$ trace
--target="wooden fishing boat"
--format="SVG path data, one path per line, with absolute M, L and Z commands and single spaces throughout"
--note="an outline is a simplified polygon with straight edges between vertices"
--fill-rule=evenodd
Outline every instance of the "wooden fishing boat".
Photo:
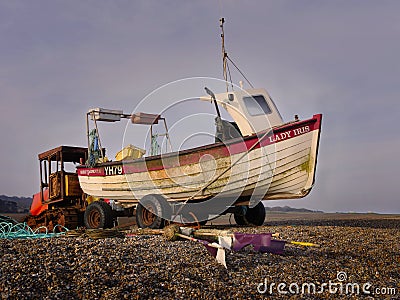
M 283 123 L 270 128 L 228 139 L 211 144 L 186 150 L 128 160 L 99 163 L 92 167 L 84 165 L 78 167 L 78 176 L 82 190 L 87 194 L 97 198 L 112 199 L 118 204 L 127 207 L 134 206 L 147 195 L 162 195 L 165 200 L 172 203 L 184 202 L 189 199 L 190 203 L 201 202 L 211 199 L 215 202 L 210 206 L 221 208 L 216 202 L 221 201 L 223 207 L 256 203 L 261 200 L 299 198 L 306 196 L 311 190 L 314 184 L 322 115 L 318 114 L 306 120 Z M 229 98 L 231 102 L 237 102 L 236 113 L 241 110 L 242 114 L 232 115 L 241 134 L 248 128 L 262 126 L 259 122 L 261 115 L 251 116 L 245 105 L 249 98 L 266 102 L 262 105 L 268 105 L 271 119 L 279 122 L 279 113 L 266 92 L 262 90 L 247 90 L 245 98 L 239 92 L 218 94 L 216 99 Z M 161 118 L 157 115 L 154 120 Z
M 95 123 L 94 140 L 89 141 L 89 158 L 97 151 L 97 157 L 92 159 L 91 163 L 77 167 L 80 185 L 84 193 L 96 199 L 112 199 L 114 205 L 124 208 L 137 207 L 137 220 L 141 227 L 162 227 L 164 219 L 170 219 L 182 212 L 190 212 L 194 219 L 207 219 L 210 214 L 222 214 L 230 211 L 235 214 L 235 219 L 238 224 L 250 223 L 260 225 L 264 222 L 265 210 L 260 200 L 303 198 L 308 194 L 314 185 L 322 114 L 317 114 L 309 119 L 284 122 L 274 102 L 265 89 L 242 89 L 216 94 L 206 88 L 208 95 L 199 97 L 199 100 L 214 102 L 217 114 L 216 121 L 216 142 L 214 143 L 180 151 L 116 161 L 104 161 L 101 146 L 94 147 L 99 141 L 96 121 L 117 121 L 123 118 L 131 118 L 133 124 L 147 124 L 151 126 L 165 120 L 162 116 L 155 114 L 136 113 L 130 116 L 121 112 L 97 108 L 89 111 L 87 115 L 87 124 L 91 118 Z M 222 120 L 219 108 L 225 109 L 232 118 L 233 122 Z M 195 213 L 196 205 L 202 208 Z M 223 47 L 224 61 L 227 56 Z

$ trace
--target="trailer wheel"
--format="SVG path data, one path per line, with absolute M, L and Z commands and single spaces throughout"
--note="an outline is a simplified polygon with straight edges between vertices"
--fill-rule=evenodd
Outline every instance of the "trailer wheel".
M 247 206 L 239 206 L 235 212 L 234 215 L 235 222 L 239 225 L 253 225 L 260 226 L 264 224 L 266 214 L 265 212 L 265 208 L 261 201 L 255 207 L 251 208 Z
M 197 225 L 204 226 L 208 221 L 208 215 L 207 217 L 202 215 L 197 216 L 194 212 L 188 211 L 190 212 L 184 212 L 181 214 L 183 223 L 186 225 Z
M 142 198 L 137 206 L 136 215 L 136 220 L 138 227 L 142 228 L 146 228 L 159 229 L 165 227 L 165 220 L 170 220 L 172 215 L 172 209 L 170 205 L 164 197 L 160 195 L 147 195 Z
M 237 225 L 247 225 L 247 223 L 245 217 L 246 211 L 247 213 L 248 206 L 237 206 L 235 211 L 234 214 L 234 219 Z
M 114 221 L 114 215 L 112 210 L 110 206 L 106 203 L 102 201 L 95 201 L 90 204 L 86 209 L 84 215 L 84 223 L 85 227 L 89 229 L 108 228 L 112 228 Z

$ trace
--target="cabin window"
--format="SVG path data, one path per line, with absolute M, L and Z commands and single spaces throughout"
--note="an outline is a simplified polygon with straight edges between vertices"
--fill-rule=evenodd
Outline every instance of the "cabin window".
M 260 115 L 269 114 L 272 112 L 266 101 L 266 99 L 261 95 L 256 95 L 258 96 L 247 97 L 243 97 L 243 100 L 248 112 L 251 116 L 255 116 Z

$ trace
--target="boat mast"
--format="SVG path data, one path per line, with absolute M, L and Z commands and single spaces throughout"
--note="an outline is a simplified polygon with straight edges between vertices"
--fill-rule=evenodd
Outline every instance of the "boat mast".
M 247 78 L 244 74 L 232 60 L 228 55 L 225 48 L 224 31 L 224 27 L 225 19 L 221 17 L 220 22 L 221 33 L 222 45 L 222 49 L 223 69 L 223 76 L 226 83 L 226 91 L 229 92 L 229 84 L 231 84 L 232 91 L 234 90 L 233 86 L 232 79 L 228 63 L 228 59 L 236 69 L 252 88 L 254 88 L 250 81 Z M 228 73 L 229 75 L 229 82 L 228 79 Z
M 228 93 L 229 87 L 229 85 L 227 75 L 227 54 L 225 50 L 224 33 L 224 22 L 225 22 L 224 18 L 221 18 L 220 21 L 221 34 L 222 44 L 222 51 L 223 69 L 223 76 L 226 83 L 226 90 Z

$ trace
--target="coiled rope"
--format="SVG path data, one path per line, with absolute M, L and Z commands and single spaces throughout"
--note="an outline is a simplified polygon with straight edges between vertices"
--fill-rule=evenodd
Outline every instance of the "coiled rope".
M 53 232 L 49 232 L 46 227 L 42 226 L 34 230 L 25 223 L 19 223 L 15 220 L 11 218 L 0 217 L 0 239 L 26 239 L 45 238 L 49 238 L 65 234 L 68 230 L 67 228 L 59 224 L 54 227 Z M 56 232 L 59 230 L 59 226 L 63 232 Z

